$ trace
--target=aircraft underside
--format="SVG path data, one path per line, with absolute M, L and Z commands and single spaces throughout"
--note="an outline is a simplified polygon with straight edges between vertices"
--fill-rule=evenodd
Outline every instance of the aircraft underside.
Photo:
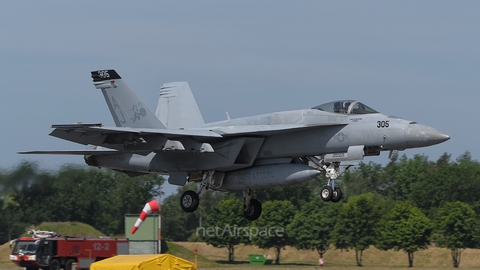
M 321 189 L 321 197 L 323 201 L 331 201 L 335 203 L 340 201 L 342 197 L 342 193 L 341 189 L 335 186 L 335 180 L 343 174 L 352 164 L 347 165 L 343 171 L 340 171 L 340 161 L 327 163 L 313 156 L 300 159 L 296 163 L 265 165 L 229 172 L 217 172 L 210 170 L 197 175 L 197 177 L 201 175 L 201 178 L 189 179 L 189 181 L 193 181 L 199 183 L 199 191 L 195 192 L 190 190 L 186 191 L 181 195 L 180 204 L 183 210 L 187 212 L 192 212 L 196 210 L 199 204 L 200 200 L 207 190 L 230 191 L 243 191 L 244 208 L 243 212 L 245 217 L 250 220 L 255 220 L 259 218 L 262 211 L 262 207 L 260 202 L 252 197 L 253 190 L 281 186 L 285 186 L 295 184 L 299 184 L 317 177 L 323 170 L 329 179 L 325 186 Z
M 214 164 L 218 166 L 219 162 L 214 161 L 213 153 L 204 153 L 190 154 L 169 152 L 145 155 L 131 154 L 99 156 L 85 156 L 86 163 L 91 166 L 104 167 L 124 172 L 133 176 L 140 174 L 169 174 L 168 183 L 181 186 L 193 181 L 199 185 L 198 192 L 188 191 L 181 195 L 180 204 L 184 211 L 191 212 L 196 210 L 202 197 L 208 190 L 223 191 L 242 191 L 244 200 L 244 214 L 247 219 L 254 220 L 261 215 L 261 203 L 252 198 L 253 190 L 304 183 L 320 175 L 323 170 L 329 180 L 321 191 L 321 198 L 325 201 L 339 202 L 342 197 L 342 192 L 335 184 L 335 180 L 342 175 L 344 171 L 354 164 L 344 164 L 346 169 L 340 172 L 340 165 L 342 161 L 359 160 L 365 156 L 365 146 L 357 146 L 349 147 L 345 153 L 327 154 L 322 159 L 316 156 L 306 156 L 299 158 L 291 158 L 259 159 L 247 158 L 252 152 L 257 153 L 263 140 L 248 140 L 242 139 L 242 144 L 236 146 L 236 153 L 231 159 L 230 163 L 225 161 L 227 156 L 223 154 L 225 166 L 218 169 L 201 167 Z M 169 172 L 163 170 L 167 168 L 173 169 Z

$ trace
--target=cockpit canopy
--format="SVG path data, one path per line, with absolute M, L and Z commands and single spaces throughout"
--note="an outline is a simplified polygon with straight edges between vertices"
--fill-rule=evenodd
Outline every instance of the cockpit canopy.
M 312 109 L 316 109 L 320 110 L 334 113 L 353 114 L 367 114 L 378 113 L 378 112 L 358 101 L 352 100 L 339 100 L 341 101 L 336 101 L 327 103 L 313 107 Z

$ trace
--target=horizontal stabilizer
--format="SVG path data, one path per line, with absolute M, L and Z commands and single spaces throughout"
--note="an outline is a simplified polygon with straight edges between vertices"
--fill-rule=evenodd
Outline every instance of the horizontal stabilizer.
M 217 133 L 207 130 L 185 130 L 163 129 L 136 128 L 124 127 L 105 127 L 100 124 L 65 124 L 61 125 L 51 125 L 55 129 L 49 134 L 52 136 L 69 141 L 86 145 L 96 145 L 105 147 L 118 149 L 117 147 L 113 147 L 114 144 L 136 144 L 159 143 L 168 139 L 175 140 L 186 138 L 221 138 L 222 136 Z M 131 149 L 135 151 L 140 149 Z M 158 150 L 153 148 L 150 150 Z
M 117 154 L 120 152 L 116 150 L 48 150 L 46 151 L 28 151 L 16 152 L 19 154 L 42 154 L 61 155 L 110 155 Z

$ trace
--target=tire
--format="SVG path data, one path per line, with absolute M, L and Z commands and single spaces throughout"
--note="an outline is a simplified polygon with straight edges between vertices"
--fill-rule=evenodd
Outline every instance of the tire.
M 339 202 L 340 201 L 342 197 L 342 193 L 340 189 L 341 188 L 335 188 L 333 194 L 331 201 L 335 203 Z
M 321 197 L 323 201 L 330 201 L 332 199 L 333 195 L 333 191 L 331 187 L 329 186 L 324 186 L 321 191 Z
M 181 208 L 186 212 L 193 212 L 198 208 L 199 204 L 199 197 L 197 193 L 193 191 L 189 190 L 187 191 L 186 191 L 181 195 L 180 202 Z
M 52 259 L 50 263 L 50 270 L 60 270 L 61 266 L 61 265 L 58 259 Z
M 65 264 L 64 270 L 72 270 L 73 268 L 73 263 L 74 263 L 77 261 L 73 259 L 68 259 Z
M 262 205 L 259 201 L 255 199 L 251 199 L 250 202 L 250 206 L 244 213 L 245 218 L 252 221 L 258 219 L 260 216 L 262 212 Z M 245 204 L 244 207 L 245 209 Z

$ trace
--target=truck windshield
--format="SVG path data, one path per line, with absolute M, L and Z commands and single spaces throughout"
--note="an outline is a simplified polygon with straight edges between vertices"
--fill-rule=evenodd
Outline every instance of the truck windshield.
M 15 246 L 12 252 L 12 254 L 35 254 L 38 248 L 38 243 L 37 245 L 36 241 L 18 241 Z

